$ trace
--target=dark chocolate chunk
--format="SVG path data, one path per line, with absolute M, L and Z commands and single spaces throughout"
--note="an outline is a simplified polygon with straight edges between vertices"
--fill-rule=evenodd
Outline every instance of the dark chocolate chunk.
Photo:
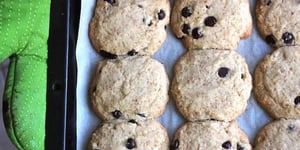
M 223 143 L 222 146 L 223 148 L 227 149 L 231 149 L 231 142 L 229 141 L 227 141 Z
M 294 40 L 294 35 L 292 33 L 287 32 L 283 33 L 282 38 L 282 40 L 283 40 L 285 44 L 292 44 L 295 39 Z
M 265 38 L 265 41 L 269 44 L 270 44 L 274 45 L 276 42 L 276 38 L 273 34 L 269 34 L 271 35 L 267 35 Z
M 288 130 L 291 131 L 295 131 L 296 127 L 296 126 L 291 124 L 289 125 L 288 126 Z
M 121 117 L 122 116 L 122 112 L 118 110 L 116 110 L 112 112 L 112 115 L 117 119 Z
M 107 52 L 103 50 L 100 50 L 99 53 L 101 56 L 107 59 L 116 59 L 118 56 L 114 54 Z
M 143 6 L 139 4 L 137 5 L 139 8 L 143 8 Z
M 297 96 L 294 100 L 295 105 L 299 106 L 300 104 L 300 96 Z
M 212 27 L 217 23 L 217 19 L 213 16 L 208 16 L 210 17 L 205 18 L 204 23 L 206 26 Z
M 111 4 L 112 5 L 117 1 L 114 0 L 103 0 Z
M 239 144 L 237 144 L 237 150 L 245 150 L 245 148 Z
M 231 149 L 232 146 L 230 141 L 227 141 L 223 143 L 222 146 L 223 148 L 227 149 Z
M 271 0 L 267 0 L 266 3 L 268 6 L 273 2 Z
M 132 119 L 128 121 L 130 123 L 137 124 L 136 120 Z
M 176 139 L 171 146 L 171 150 L 175 150 L 179 148 L 179 144 L 180 144 L 178 139 Z
M 163 20 L 164 19 L 166 15 L 164 11 L 162 10 L 160 10 L 158 14 L 158 18 L 159 20 Z
M 183 33 L 188 35 L 189 33 L 190 28 L 191 30 L 190 25 L 186 24 L 183 24 L 182 27 L 182 31 Z
M 228 75 L 229 71 L 229 69 L 225 67 L 221 67 L 218 71 L 218 73 L 219 77 L 224 78 Z
M 192 31 L 192 36 L 194 39 L 198 39 L 203 37 L 203 33 L 201 32 L 200 28 L 194 28 Z
M 131 149 L 136 148 L 136 143 L 134 139 L 130 138 L 128 140 L 127 138 L 126 147 L 126 148 Z
M 192 11 L 191 7 L 184 7 L 181 12 L 181 15 L 186 18 L 191 16 L 192 15 Z
M 145 114 L 140 113 L 136 114 L 138 115 L 145 118 L 146 117 Z
M 243 74 L 241 74 L 241 79 L 244 79 L 245 77 L 245 75 Z
M 137 50 L 136 52 L 135 49 L 133 49 L 127 53 L 127 55 L 132 56 L 134 56 L 138 54 Z

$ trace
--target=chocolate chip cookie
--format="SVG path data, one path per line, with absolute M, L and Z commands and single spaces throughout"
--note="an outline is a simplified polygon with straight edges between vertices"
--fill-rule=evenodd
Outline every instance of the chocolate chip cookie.
M 249 98 L 252 87 L 252 80 L 248 70 L 248 68 L 244 58 L 235 51 L 214 50 L 210 49 L 211 50 L 189 51 L 181 57 L 175 65 L 174 70 L 174 77 L 171 90 L 175 100 L 177 107 L 179 110 L 187 120 L 192 121 L 211 119 L 229 121 L 236 119 L 243 113 L 246 107 L 248 98 Z
M 147 56 L 133 56 L 131 57 L 125 57 L 114 59 L 102 60 L 99 64 L 89 90 L 92 108 L 102 120 L 129 119 L 142 120 L 156 118 L 162 114 L 168 101 L 169 80 L 163 65 L 159 62 Z
M 261 129 L 256 136 L 254 150 L 272 150 L 270 149 L 277 150 L 299 150 L 300 146 L 299 140 L 300 138 L 300 121 L 298 120 L 294 120 L 290 119 L 286 120 L 287 119 L 280 119 L 282 120 L 278 120 L 271 122 Z
M 145 122 L 113 122 L 103 123 L 99 125 L 95 131 L 94 131 L 88 144 L 88 150 L 125 150 L 132 149 L 155 150 L 169 150 L 169 141 L 167 133 L 164 127 L 158 122 L 150 120 Z
M 89 32 L 89 36 L 92 43 L 96 51 L 100 52 L 104 51 L 104 52 L 116 55 L 129 55 L 133 52 L 137 53 L 140 55 L 151 55 L 155 53 L 159 48 L 162 44 L 166 38 L 167 34 L 165 29 L 169 22 L 170 14 L 170 4 L 169 0 L 102 0 L 98 0 L 95 8 L 94 15 L 90 23 Z
M 278 49 L 271 54 L 266 56 L 258 65 L 255 70 L 254 85 L 254 92 L 256 96 L 257 100 L 261 105 L 272 117 L 277 118 L 300 118 L 300 68 L 299 70 L 300 63 L 300 46 L 286 46 Z
M 262 37 L 267 43 L 276 48 L 284 46 L 299 45 L 300 43 L 300 0 L 285 0 L 281 1 L 277 0 L 258 0 L 256 6 L 256 13 L 257 23 L 258 29 Z
M 171 150 L 210 150 L 226 150 L 224 149 L 233 150 L 251 150 L 251 146 L 248 139 L 246 134 L 240 129 L 236 123 L 223 122 L 215 121 L 205 121 L 203 122 L 189 122 L 185 124 L 176 131 L 175 136 L 171 145 Z
M 182 38 L 185 45 L 188 49 L 206 49 L 210 48 L 219 49 L 226 49 L 235 50 L 241 38 L 245 38 L 249 36 L 252 30 L 252 20 L 249 8 L 249 0 L 204 0 L 175 0 L 173 11 L 172 9 L 171 24 L 172 28 L 178 38 Z

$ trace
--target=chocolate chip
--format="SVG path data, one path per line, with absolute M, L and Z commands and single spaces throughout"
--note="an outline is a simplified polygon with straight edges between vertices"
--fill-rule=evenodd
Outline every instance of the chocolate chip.
M 291 131 L 295 131 L 296 127 L 296 126 L 291 124 L 289 125 L 288 126 L 288 130 Z
M 241 74 L 241 79 L 244 79 L 245 77 L 245 75 L 243 74 Z
M 218 73 L 219 77 L 224 78 L 228 75 L 229 71 L 229 69 L 225 67 L 221 67 L 218 71 Z
M 208 9 L 210 9 L 210 6 L 208 5 L 204 6 Z
M 136 148 L 136 143 L 134 139 L 130 138 L 128 140 L 127 138 L 126 147 L 126 148 L 131 149 Z
M 212 27 L 217 23 L 217 19 L 213 16 L 208 16 L 210 17 L 205 18 L 204 23 L 206 26 Z
M 182 27 L 182 31 L 183 33 L 188 35 L 189 33 L 190 28 L 191 30 L 190 25 L 186 24 L 183 24 Z
M 285 44 L 289 44 L 293 43 L 294 39 L 294 37 L 292 33 L 287 32 L 283 33 L 282 38 L 282 40 L 283 40 Z
M 145 118 L 146 117 L 145 114 L 138 113 L 137 115 L 138 115 Z
M 189 7 L 184 7 L 181 12 L 181 15 L 186 18 L 191 16 L 192 14 L 192 9 Z
M 127 55 L 132 56 L 134 56 L 138 54 L 137 50 L 136 52 L 135 49 L 134 49 L 132 50 L 127 53 Z
M 194 28 L 192 31 L 192 35 L 194 39 L 198 39 L 203 37 L 203 35 L 200 29 L 201 28 Z
M 223 148 L 227 149 L 231 149 L 231 145 L 232 146 L 230 141 L 227 141 L 223 143 L 222 146 Z
M 269 44 L 270 44 L 274 45 L 276 42 L 276 38 L 273 34 L 269 34 L 271 35 L 267 35 L 265 38 L 265 41 Z
M 132 119 L 128 121 L 130 123 L 137 124 L 136 120 Z
M 121 117 L 122 116 L 122 112 L 118 110 L 114 110 L 116 111 L 112 112 L 112 115 L 117 119 Z
M 271 0 L 267 0 L 266 4 L 269 6 L 272 2 Z
M 3 100 L 3 107 L 2 105 L 3 109 L 3 113 L 7 113 L 9 108 L 9 105 L 7 100 Z
M 111 4 L 112 5 L 117 1 L 114 0 L 103 0 Z
M 171 147 L 171 150 L 175 150 L 179 148 L 179 144 L 180 144 L 178 139 L 176 139 L 173 143 Z
M 103 50 L 100 50 L 99 53 L 102 57 L 109 59 L 116 59 L 117 57 L 117 55 L 113 54 L 110 53 Z
M 143 8 L 143 6 L 139 4 L 137 5 L 139 8 Z
M 295 105 L 299 106 L 300 104 L 300 96 L 297 96 L 294 100 Z
M 165 18 L 165 12 L 162 10 L 160 10 L 158 14 L 158 19 L 161 20 Z
M 244 150 L 246 149 L 239 144 L 237 144 L 237 150 Z

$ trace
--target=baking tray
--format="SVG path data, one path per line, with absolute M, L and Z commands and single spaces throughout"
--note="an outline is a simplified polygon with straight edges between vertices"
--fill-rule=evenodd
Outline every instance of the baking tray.
M 48 52 L 47 95 L 46 127 L 45 150 L 71 150 L 76 149 L 76 90 L 77 68 L 76 58 L 75 55 L 78 31 L 81 2 L 80 0 L 51 0 L 50 30 L 48 44 Z
M 94 11 L 96 0 L 85 0 L 81 5 L 80 25 L 79 30 L 78 41 L 76 51 L 76 57 L 78 66 L 78 70 L 77 74 L 78 78 L 77 83 L 77 127 L 77 149 L 81 150 L 85 149 L 88 142 L 93 131 L 101 121 L 92 110 L 88 103 L 89 99 L 88 94 L 88 87 L 96 69 L 97 63 L 103 59 L 94 50 L 90 42 L 88 35 L 88 26 Z M 249 68 L 250 73 L 253 75 L 255 67 L 262 59 L 265 55 L 270 53 L 273 51 L 260 36 L 257 31 L 254 9 L 254 7 L 256 0 L 249 0 L 251 8 L 250 8 L 253 19 L 253 30 L 249 38 L 241 40 L 238 47 L 237 52 L 245 58 Z M 272 120 L 269 116 L 257 103 L 252 92 L 250 99 L 249 97 L 247 108 L 244 113 L 236 121 L 248 136 L 252 144 L 256 134 L 264 125 Z M 173 78 L 173 67 L 178 58 L 186 52 L 186 50 L 180 40 L 178 40 L 168 26 L 167 29 L 168 35 L 166 40 L 152 58 L 161 62 L 164 66 L 171 82 Z M 180 114 L 175 105 L 175 103 L 170 93 L 170 99 L 162 116 L 158 120 L 167 130 L 171 141 L 176 129 L 186 122 Z M 173 7 L 174 0 L 170 0 Z

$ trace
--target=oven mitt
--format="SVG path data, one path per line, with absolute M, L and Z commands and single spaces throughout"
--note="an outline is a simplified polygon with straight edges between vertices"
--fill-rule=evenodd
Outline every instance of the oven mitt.
M 48 47 L 47 45 L 49 29 L 50 9 L 50 0 L 0 0 L 0 62 L 2 62 L 9 57 L 10 58 L 10 62 L 4 94 L 3 101 L 3 109 L 4 121 L 8 135 L 18 149 L 27 150 L 44 150 L 45 132 L 46 102 L 47 59 Z

